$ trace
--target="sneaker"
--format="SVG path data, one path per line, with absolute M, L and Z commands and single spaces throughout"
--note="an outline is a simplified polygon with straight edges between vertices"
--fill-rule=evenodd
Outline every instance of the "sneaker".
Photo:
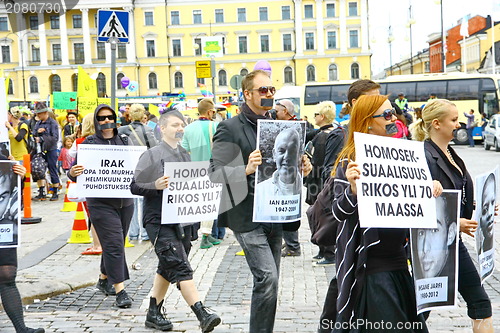
M 128 295 L 124 289 L 117 294 L 116 295 L 116 305 L 120 308 L 130 308 L 132 304 L 132 300 Z
M 324 258 L 324 259 L 318 261 L 313 264 L 316 266 L 326 266 L 333 265 L 335 264 L 335 260 L 329 260 Z
M 200 246 L 201 249 L 207 249 L 212 247 L 213 245 L 209 240 L 207 236 L 203 234 Z
M 214 245 L 218 245 L 222 242 L 221 241 L 215 238 L 210 235 L 207 236 L 208 241 Z
M 324 256 L 318 253 L 318 254 L 312 257 L 313 260 L 320 260 L 324 258 Z
M 106 296 L 111 295 L 116 295 L 116 292 L 113 286 L 114 285 L 109 284 L 107 279 L 101 279 L 99 278 L 96 288 L 105 294 Z
M 301 251 L 300 249 L 295 251 L 287 248 L 286 248 L 282 251 L 281 256 L 284 257 L 292 257 L 299 256 L 301 255 Z

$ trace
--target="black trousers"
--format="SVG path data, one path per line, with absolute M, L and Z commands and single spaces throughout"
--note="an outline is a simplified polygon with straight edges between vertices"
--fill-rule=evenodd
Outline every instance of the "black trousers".
M 101 266 L 100 264 L 101 273 L 108 276 L 108 281 L 112 284 L 117 284 L 129 279 L 129 273 L 125 256 L 124 243 L 130 224 L 131 219 L 133 214 L 134 206 L 130 205 L 125 207 L 119 208 L 104 204 L 102 205 L 89 205 L 89 214 L 98 236 L 103 250 L 101 258 Z

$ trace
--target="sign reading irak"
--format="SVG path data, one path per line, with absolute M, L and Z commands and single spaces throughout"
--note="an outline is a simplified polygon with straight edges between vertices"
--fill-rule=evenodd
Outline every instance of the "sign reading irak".
M 426 161 L 423 143 L 414 141 L 390 138 L 360 133 L 354 133 L 356 156 L 356 161 L 361 171 L 360 179 L 356 181 L 359 217 L 361 227 L 402 228 L 437 228 L 436 216 L 435 199 L 432 194 L 433 186 L 432 179 Z
M 138 197 L 130 193 L 130 186 L 138 160 L 142 153 L 146 150 L 146 146 L 128 146 L 110 145 L 80 144 L 78 147 L 77 164 L 84 165 L 84 171 L 82 175 L 77 177 L 77 189 L 80 196 L 87 197 L 122 198 L 127 198 Z
M 199 222 L 203 220 L 212 220 L 217 218 L 221 192 L 222 188 L 222 184 L 212 183 L 208 177 L 209 161 L 201 161 L 197 162 L 165 162 L 164 175 L 169 177 L 168 182 L 168 187 L 163 191 L 162 214 L 161 220 L 162 224 L 183 223 Z

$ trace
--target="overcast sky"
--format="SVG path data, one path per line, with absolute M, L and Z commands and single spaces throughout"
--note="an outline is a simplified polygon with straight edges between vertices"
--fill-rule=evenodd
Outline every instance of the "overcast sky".
M 388 35 L 388 26 L 392 26 L 394 40 L 392 44 L 392 63 L 394 64 L 410 56 L 410 33 L 407 27 L 409 16 L 409 8 L 411 4 L 415 24 L 412 27 L 412 34 L 413 56 L 428 46 L 428 36 L 435 32 L 441 33 L 440 5 L 438 0 L 368 0 L 369 10 L 370 44 L 373 53 L 372 58 L 372 73 L 375 75 L 390 66 Z M 443 19 L 445 31 L 456 25 L 458 20 L 469 14 L 473 16 L 478 15 L 485 17 L 493 12 L 495 20 L 500 21 L 500 0 L 443 0 Z M 499 40 L 500 36 L 494 39 Z

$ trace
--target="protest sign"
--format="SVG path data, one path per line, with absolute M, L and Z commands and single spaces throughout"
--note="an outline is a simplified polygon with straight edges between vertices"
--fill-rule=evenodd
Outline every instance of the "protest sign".
M 302 163 L 301 159 L 304 152 L 305 136 L 305 122 L 297 121 L 259 120 L 257 126 L 257 146 L 262 155 L 262 163 L 257 169 L 255 177 L 255 194 L 253 214 L 253 222 L 293 222 L 299 220 L 301 215 L 302 171 Z
M 168 186 L 163 192 L 162 213 L 161 220 L 163 224 L 182 223 L 199 222 L 203 220 L 212 220 L 217 218 L 222 184 L 216 184 L 211 182 L 208 177 L 209 161 L 201 161 L 197 162 L 165 162 L 164 175 L 169 177 Z
M 437 227 L 433 229 L 417 228 L 410 230 L 413 275 L 415 282 L 415 289 L 418 313 L 438 308 L 455 306 L 457 302 L 458 282 L 458 247 L 459 217 L 461 190 L 445 190 L 436 200 L 436 215 Z
M 7 248 L 19 246 L 20 234 L 20 211 L 21 197 L 20 193 L 21 185 L 21 178 L 12 171 L 12 166 L 18 162 L 10 161 L 0 161 L 0 193 L 2 193 L 2 199 L 0 202 L 0 248 Z
M 498 165 L 495 169 L 488 173 L 477 176 L 475 180 L 475 188 L 476 208 L 474 218 L 478 223 L 475 235 L 476 243 L 476 250 L 478 255 L 479 271 L 482 283 L 493 274 L 495 263 L 494 229 L 495 209 L 498 186 L 500 180 L 499 175 L 499 169 Z
M 90 113 L 94 113 L 95 110 L 98 104 L 97 103 L 97 99 L 93 97 L 89 97 L 79 96 L 78 99 L 78 111 L 79 113 L 82 117 Z
M 54 92 L 53 95 L 53 109 L 60 110 L 75 110 L 77 107 L 77 93 L 75 92 Z
M 130 190 L 130 186 L 138 160 L 142 153 L 146 150 L 145 146 L 98 145 L 95 144 L 80 144 L 78 147 L 77 164 L 84 166 L 84 171 L 82 175 L 77 177 L 77 190 L 80 197 L 126 198 L 138 197 L 131 194 Z
M 361 227 L 404 228 L 414 227 L 425 228 L 436 228 L 435 207 L 435 199 L 432 194 L 433 188 L 432 180 L 426 161 L 423 142 L 418 142 L 372 135 L 361 133 L 354 133 L 356 156 L 356 161 L 361 171 L 360 179 L 356 181 L 359 217 Z

